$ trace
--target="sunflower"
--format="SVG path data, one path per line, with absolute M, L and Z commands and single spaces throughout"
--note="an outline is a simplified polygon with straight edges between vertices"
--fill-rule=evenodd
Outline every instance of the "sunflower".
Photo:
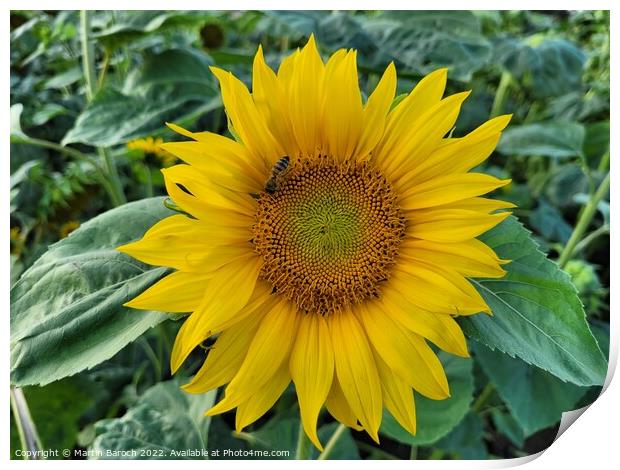
M 322 448 L 315 429 L 323 405 L 338 422 L 357 430 L 364 429 L 376 442 L 384 406 L 407 431 L 416 433 L 414 391 L 437 401 L 449 397 L 449 386 L 443 367 L 429 343 L 460 357 L 469 356 L 465 338 L 454 317 L 491 311 L 467 277 L 501 278 L 505 273 L 495 252 L 476 238 L 510 215 L 499 211 L 513 205 L 479 196 L 510 183 L 485 174 L 468 172 L 490 156 L 511 116 L 493 118 L 462 138 L 448 137 L 469 91 L 442 98 L 448 74 L 443 68 L 428 75 L 392 109 L 397 81 L 394 64 L 390 64 L 364 104 L 358 82 L 355 50 L 338 50 L 324 64 L 312 36 L 305 47 L 284 59 L 276 73 L 266 65 L 260 46 L 254 60 L 252 91 L 230 73 L 214 67 L 234 140 L 209 132 L 192 133 L 173 124 L 169 127 L 192 140 L 161 145 L 186 163 L 163 170 L 168 195 L 185 212 L 160 220 L 139 240 L 118 249 L 148 264 L 171 267 L 176 270 L 127 304 L 133 308 L 174 312 L 191 312 L 180 329 L 171 354 L 171 371 L 176 372 L 191 352 L 208 338 L 216 338 L 201 368 L 183 390 L 200 394 L 227 384 L 223 399 L 207 412 L 208 416 L 235 409 L 238 432 L 265 414 L 293 381 L 298 398 L 303 429 L 318 449 Z

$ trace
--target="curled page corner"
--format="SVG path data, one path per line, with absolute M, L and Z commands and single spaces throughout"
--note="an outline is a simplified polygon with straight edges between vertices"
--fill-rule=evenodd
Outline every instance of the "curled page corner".
M 574 410 L 563 412 L 558 430 L 554 442 L 587 410 L 591 405 L 591 403 L 581 408 Z

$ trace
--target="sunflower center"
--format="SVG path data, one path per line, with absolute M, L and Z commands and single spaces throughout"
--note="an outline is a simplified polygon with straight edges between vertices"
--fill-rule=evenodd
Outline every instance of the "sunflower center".
M 391 187 L 383 175 L 367 163 L 337 163 L 328 157 L 319 158 L 292 163 L 285 174 L 278 177 L 275 191 L 261 193 L 254 228 L 254 247 L 264 260 L 261 277 L 271 283 L 275 290 L 295 302 L 301 311 L 316 312 L 325 315 L 378 295 L 379 284 L 387 279 L 390 267 L 398 253 L 398 247 L 403 236 L 405 224 Z

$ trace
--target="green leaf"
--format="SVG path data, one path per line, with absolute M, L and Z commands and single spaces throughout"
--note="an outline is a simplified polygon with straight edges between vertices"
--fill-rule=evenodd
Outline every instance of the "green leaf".
M 545 184 L 544 193 L 548 198 L 551 205 L 561 209 L 575 204 L 574 198 L 577 193 L 584 192 L 588 192 L 589 186 L 588 179 L 584 173 L 582 165 L 575 163 L 564 163 L 557 169 L 551 177 L 542 176 L 548 178 Z
M 244 440 L 245 438 L 251 448 L 261 450 L 277 450 L 288 451 L 288 455 L 274 456 L 274 458 L 281 459 L 294 459 L 298 437 L 299 429 L 299 417 L 282 415 L 282 413 L 269 420 L 266 424 L 256 431 L 249 433 L 245 433 Z
M 97 459 L 208 459 L 207 442 L 210 418 L 203 414 L 213 405 L 216 394 L 215 390 L 205 394 L 191 395 L 180 390 L 178 379 L 160 383 L 152 387 L 138 400 L 138 404 L 132 407 L 120 418 L 102 420 L 95 424 L 96 437 L 89 449 Z
M 345 430 L 336 443 L 328 457 L 328 460 L 359 460 L 360 458 L 359 452 L 356 443 L 352 436 L 350 429 L 345 429 Z M 338 427 L 340 423 L 333 422 L 322 426 L 318 429 L 318 436 L 322 444 L 325 446 Z M 313 445 L 312 447 L 311 454 L 313 459 L 319 458 L 320 452 Z
M 512 216 L 499 225 L 482 236 L 481 240 L 494 249 L 500 258 L 512 261 L 503 267 L 508 271 L 504 278 L 476 280 L 472 281 L 493 311 L 493 316 L 477 315 L 459 318 L 459 322 L 468 336 L 489 347 L 520 358 L 527 362 L 550 372 L 563 380 L 572 382 L 578 385 L 601 385 L 606 375 L 607 363 L 589 329 L 583 308 L 568 274 L 560 270 L 555 263 L 546 258 L 529 236 L 529 232 Z
M 171 213 L 163 205 L 163 198 L 151 198 L 115 208 L 85 223 L 68 237 L 51 246 L 23 275 L 11 290 L 11 380 L 14 385 L 46 384 L 94 366 L 109 358 L 148 329 L 169 317 L 161 313 L 124 308 L 123 304 L 132 299 L 166 274 L 166 268 L 153 268 L 137 261 L 115 250 L 118 246 L 139 238 L 150 226 Z
M 450 398 L 439 401 L 431 400 L 416 393 L 415 400 L 417 427 L 417 434 L 413 436 L 399 425 L 395 419 L 388 412 L 384 411 L 380 433 L 406 444 L 420 446 L 432 444 L 452 430 L 463 418 L 467 412 L 472 400 L 473 389 L 472 360 L 468 358 L 460 358 L 440 351 L 439 355 L 447 375 L 450 388 Z
M 288 36 L 293 38 L 293 40 L 298 40 L 305 36 L 307 37 L 318 30 L 320 18 L 325 16 L 325 12 L 317 11 L 286 10 L 274 11 L 268 10 L 263 12 L 265 16 L 258 22 L 256 29 L 260 32 L 264 32 L 274 37 L 279 37 Z
M 154 86 L 160 86 L 173 83 L 182 83 L 209 84 L 211 93 L 215 90 L 214 77 L 208 67 L 214 63 L 208 55 L 200 51 L 192 49 L 169 49 L 160 53 L 148 53 L 144 56 L 142 65 L 129 76 L 124 87 L 125 92 L 129 94 L 136 89 Z
M 159 132 L 163 129 L 163 123 L 167 121 L 177 121 L 185 118 L 189 115 L 199 115 L 220 107 L 220 101 L 215 89 L 202 85 L 198 90 L 179 94 L 164 89 L 158 90 L 151 96 L 129 96 L 110 88 L 105 89 L 98 93 L 62 140 L 63 145 L 79 142 L 96 146 L 110 146 Z
M 542 235 L 546 239 L 550 241 L 557 241 L 565 244 L 571 236 L 573 229 L 564 219 L 561 213 L 553 206 L 549 204 L 543 199 L 541 199 L 538 208 L 532 212 L 529 219 L 530 225 Z
M 69 111 L 64 107 L 58 104 L 54 103 L 46 103 L 38 109 L 32 116 L 32 124 L 36 126 L 42 125 L 46 123 L 50 120 L 58 116 L 62 115 L 69 114 Z
M 450 453 L 454 458 L 464 460 L 484 460 L 488 458 L 488 454 L 486 448 L 483 438 L 483 422 L 479 415 L 472 413 L 468 413 L 465 417 L 450 433 L 435 444 L 434 447 L 438 448 Z
M 511 126 L 503 132 L 502 136 L 497 148 L 498 152 L 508 155 L 531 156 L 544 156 L 554 158 L 564 158 L 581 156 L 585 135 L 585 129 L 580 123 L 568 122 L 548 122 L 522 125 L 518 126 Z
M 271 451 L 288 451 L 288 455 L 276 455 L 269 457 L 276 459 L 294 459 L 300 430 L 300 421 L 299 416 L 286 413 L 277 414 L 258 430 L 250 433 L 243 433 L 243 437 L 252 449 Z M 328 458 L 330 460 L 360 460 L 359 452 L 349 429 L 346 429 L 337 441 Z M 320 427 L 317 432 L 320 441 L 325 446 L 339 425 L 339 423 L 333 422 Z M 308 453 L 313 460 L 319 456 L 320 452 L 307 439 Z
M 215 13 L 204 11 L 164 11 L 150 10 L 148 11 L 118 11 L 111 15 L 107 15 L 110 21 L 102 25 L 92 25 L 96 32 L 92 35 L 109 48 L 115 48 L 156 31 L 176 29 L 186 29 L 198 26 Z
M 22 142 L 28 139 L 27 135 L 22 131 L 21 126 L 21 115 L 23 111 L 23 104 L 19 103 L 10 106 L 10 139 L 11 143 L 17 143 Z
M 523 430 L 511 414 L 503 412 L 497 409 L 492 409 L 491 415 L 494 425 L 499 433 L 500 433 L 506 437 L 518 448 L 522 448 L 525 440 L 525 436 Z
M 526 437 L 559 421 L 563 412 L 574 409 L 577 402 L 587 391 L 587 387 L 579 387 L 570 383 L 563 382 L 547 372 L 498 351 L 493 351 L 479 344 L 475 349 L 475 357 L 505 403 L 520 426 L 524 431 Z
M 31 386 L 23 389 L 32 419 L 36 425 L 38 434 L 45 449 L 72 449 L 75 445 L 80 426 L 79 420 L 93 403 L 93 398 L 89 388 L 93 386 L 85 380 L 78 377 L 70 377 L 42 387 Z
M 71 85 L 79 81 L 83 76 L 83 72 L 81 66 L 77 66 L 70 68 L 63 72 L 54 75 L 48 79 L 44 81 L 42 85 L 44 89 L 62 89 Z
M 576 45 L 569 41 L 561 39 L 550 39 L 538 36 L 533 36 L 523 41 L 519 39 L 510 38 L 499 40 L 496 49 L 496 60 L 500 63 L 516 78 L 529 88 L 536 98 L 544 98 L 564 95 L 580 88 L 583 68 L 586 58 L 584 52 Z
M 424 75 L 441 67 L 448 67 L 450 79 L 469 81 L 473 73 L 484 66 L 491 59 L 491 43 L 481 34 L 479 20 L 469 11 L 399 11 L 397 12 L 385 12 L 377 18 L 365 22 L 364 30 L 374 41 L 377 52 L 374 65 L 384 67 L 392 60 L 404 65 L 405 70 Z
M 587 125 L 584 146 L 584 152 L 587 160 L 591 168 L 596 168 L 598 165 L 602 156 L 610 149 L 610 121 L 602 121 Z

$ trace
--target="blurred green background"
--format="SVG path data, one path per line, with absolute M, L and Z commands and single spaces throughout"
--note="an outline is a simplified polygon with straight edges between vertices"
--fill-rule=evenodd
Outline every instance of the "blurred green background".
M 483 170 L 514 181 L 500 196 L 517 204 L 516 215 L 533 233 L 542 250 L 553 259 L 560 257 L 582 212 L 609 172 L 609 11 L 480 11 L 332 12 L 328 11 L 132 12 L 94 11 L 89 14 L 89 33 L 93 76 L 85 80 L 80 15 L 77 11 L 11 11 L 11 154 L 10 158 L 11 282 L 53 243 L 90 218 L 123 202 L 165 193 L 160 168 L 176 163 L 174 157 L 157 148 L 158 141 L 179 139 L 163 125 L 168 120 L 192 129 L 227 133 L 227 120 L 221 105 L 218 86 L 208 67 L 213 64 L 231 70 L 250 86 L 252 57 L 261 43 L 268 63 L 276 69 L 282 57 L 304 44 L 314 32 L 324 58 L 340 47 L 357 49 L 361 88 L 366 97 L 372 91 L 388 62 L 395 61 L 399 78 L 398 93 L 407 93 L 424 74 L 443 66 L 450 68 L 447 94 L 472 88 L 453 135 L 462 136 L 495 114 L 514 113 L 513 121 Z M 120 417 L 142 400 L 146 390 L 170 377 L 167 362 L 178 322 L 164 322 L 97 368 L 44 387 L 29 387 L 24 390 L 43 448 L 88 448 L 100 432 L 94 424 L 102 419 Z M 554 437 L 562 409 L 552 410 L 544 419 L 513 414 L 516 404 L 495 391 L 446 435 L 417 449 L 418 458 L 504 458 L 525 455 L 545 448 Z M 591 327 L 604 349 L 608 338 L 609 308 L 609 199 L 606 190 L 585 233 L 568 260 L 560 259 L 580 293 Z M 297 427 L 293 393 L 288 392 L 274 410 L 241 436 L 232 437 L 231 416 L 217 417 L 212 421 L 208 439 L 215 446 L 246 449 L 285 448 Z M 334 457 L 363 458 L 410 458 L 410 448 L 393 435 L 383 438 L 380 448 L 361 433 L 348 433 Z M 597 391 L 589 390 L 560 405 L 566 409 L 594 400 Z M 476 397 L 490 379 L 476 362 L 473 377 Z M 101 176 L 110 170 L 119 174 L 118 188 Z M 326 422 L 321 432 L 328 435 L 334 424 Z M 12 426 L 12 449 L 20 445 Z

